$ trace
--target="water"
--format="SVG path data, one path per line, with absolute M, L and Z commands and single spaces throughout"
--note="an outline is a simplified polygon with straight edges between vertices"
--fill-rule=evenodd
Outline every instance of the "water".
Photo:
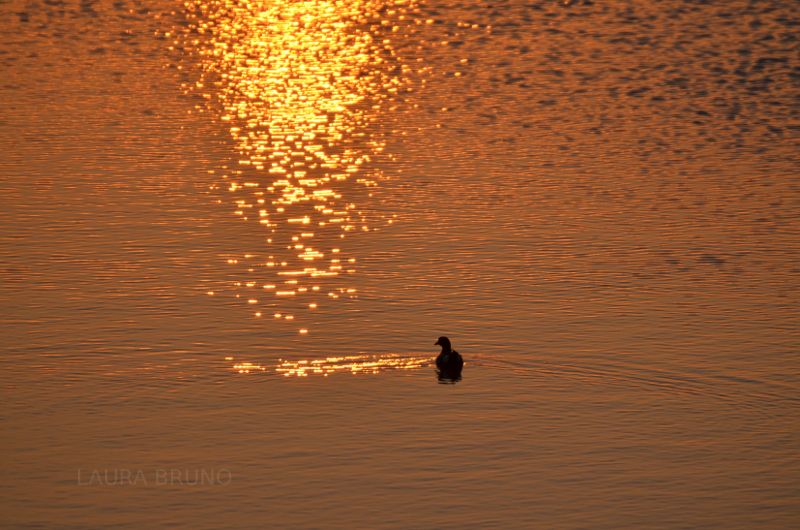
M 494 2 L 491 6 L 438 2 L 113 2 L 10 1 L 0 5 L 0 146 L 3 302 L 1 523 L 6 527 L 374 528 L 627 527 L 792 528 L 800 521 L 798 434 L 798 115 L 797 6 L 783 2 Z M 430 364 L 441 334 L 449 335 L 467 363 L 460 383 L 439 385 Z

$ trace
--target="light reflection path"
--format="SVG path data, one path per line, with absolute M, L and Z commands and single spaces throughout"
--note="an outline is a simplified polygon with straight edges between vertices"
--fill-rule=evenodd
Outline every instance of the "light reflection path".
M 276 365 L 268 366 L 251 362 L 233 362 L 232 367 L 233 371 L 240 374 L 247 374 L 263 372 L 274 372 L 287 377 L 306 377 L 310 375 L 318 375 L 327 376 L 334 373 L 369 374 L 376 374 L 391 370 L 411 370 L 433 365 L 433 356 L 411 356 L 395 354 L 384 354 L 382 355 L 364 355 L 334 356 L 321 359 L 299 360 L 286 360 L 280 359 Z M 233 357 L 227 357 L 226 361 L 234 361 Z
M 198 107 L 226 123 L 238 155 L 237 164 L 222 168 L 220 187 L 229 193 L 236 215 L 263 232 L 263 247 L 230 258 L 227 263 L 242 267 L 247 276 L 235 284 L 237 295 L 251 305 L 256 317 L 268 317 L 295 324 L 300 334 L 308 333 L 307 316 L 328 301 L 358 296 L 346 276 L 355 272 L 356 257 L 346 253 L 345 240 L 349 235 L 377 228 L 360 207 L 384 176 L 369 165 L 384 149 L 379 127 L 374 127 L 386 105 L 399 91 L 401 67 L 386 36 L 414 11 L 413 1 L 338 0 L 279 1 L 191 0 L 185 3 L 189 27 L 175 41 L 199 59 L 202 74 L 190 91 L 202 95 L 206 103 Z

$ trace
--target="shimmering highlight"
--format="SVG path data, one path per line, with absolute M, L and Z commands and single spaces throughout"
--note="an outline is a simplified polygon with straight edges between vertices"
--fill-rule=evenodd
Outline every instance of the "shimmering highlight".
M 247 2 L 195 0 L 186 4 L 190 22 L 185 44 L 199 56 L 203 75 L 189 90 L 202 94 L 208 111 L 228 127 L 236 152 L 236 166 L 223 168 L 221 189 L 230 192 L 234 215 L 264 231 L 265 246 L 258 251 L 227 259 L 230 265 L 244 265 L 248 274 L 258 276 L 258 283 L 293 285 L 291 289 L 276 287 L 271 300 L 247 299 L 271 312 L 290 297 L 304 298 L 291 307 L 294 312 L 320 307 L 319 285 L 305 285 L 310 278 L 326 281 L 325 291 L 343 293 L 352 298 L 355 291 L 343 284 L 345 273 L 356 272 L 353 268 L 343 271 L 340 257 L 331 259 L 349 233 L 370 231 L 366 214 L 356 204 L 369 198 L 368 188 L 376 186 L 384 176 L 369 163 L 385 149 L 379 131 L 374 130 L 383 102 L 395 95 L 401 83 L 397 74 L 400 70 L 389 40 L 381 35 L 391 19 L 410 7 L 411 2 L 366 0 L 356 1 L 319 0 L 302 2 Z
M 287 377 L 306 377 L 310 375 L 320 375 L 327 376 L 334 373 L 375 374 L 390 370 L 411 370 L 421 368 L 430 365 L 432 361 L 432 357 L 415 356 L 387 355 L 361 355 L 330 357 L 322 359 L 300 360 L 282 360 L 276 368 L 277 372 Z

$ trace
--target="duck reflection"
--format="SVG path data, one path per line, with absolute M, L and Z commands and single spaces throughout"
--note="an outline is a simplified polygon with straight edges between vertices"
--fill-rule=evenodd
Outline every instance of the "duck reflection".
M 460 372 L 451 372 L 436 370 L 437 379 L 440 384 L 454 384 L 462 381 L 462 376 Z

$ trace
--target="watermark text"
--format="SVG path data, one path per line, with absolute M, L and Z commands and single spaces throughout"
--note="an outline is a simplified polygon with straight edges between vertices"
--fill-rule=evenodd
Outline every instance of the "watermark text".
M 79 469 L 77 473 L 77 484 L 81 486 L 225 486 L 230 484 L 232 480 L 232 472 L 226 468 L 162 468 L 146 470 L 142 469 L 120 468 L 96 468 L 94 469 Z

